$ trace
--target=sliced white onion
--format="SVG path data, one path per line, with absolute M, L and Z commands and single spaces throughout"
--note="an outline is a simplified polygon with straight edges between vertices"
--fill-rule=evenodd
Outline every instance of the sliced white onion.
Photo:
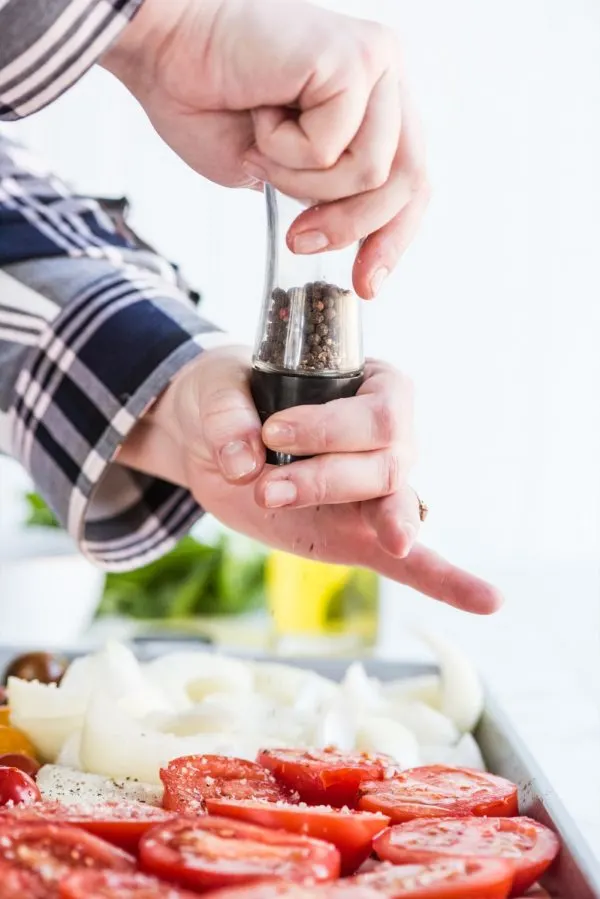
M 348 699 L 357 714 L 367 711 L 372 714 L 376 714 L 383 709 L 385 704 L 382 697 L 380 683 L 374 678 L 368 677 L 361 662 L 353 662 L 347 670 L 341 684 L 341 689 Z
M 348 751 L 355 748 L 356 743 L 358 718 L 357 709 L 353 707 L 347 695 L 340 691 L 326 706 L 317 720 L 313 735 L 313 745 L 318 748 L 335 747 L 341 750 Z
M 78 729 L 67 738 L 56 758 L 56 764 L 68 768 L 77 769 L 81 769 L 81 729 Z
M 420 633 L 422 640 L 427 643 L 436 655 L 441 669 L 441 711 L 452 720 L 461 732 L 469 732 L 474 729 L 482 713 L 484 705 L 484 693 L 480 678 L 476 669 L 464 652 L 441 636 L 428 633 Z
M 391 701 L 406 699 L 412 699 L 423 702 L 433 708 L 439 710 L 442 702 L 441 689 L 441 677 L 436 674 L 431 674 L 391 681 L 382 684 L 382 696 Z
M 401 700 L 390 704 L 386 715 L 405 726 L 413 733 L 420 744 L 430 744 L 453 745 L 458 741 L 460 734 L 453 721 L 441 713 L 422 702 L 414 700 Z
M 325 702 L 334 697 L 339 690 L 339 686 L 334 682 L 311 671 L 293 667 L 289 665 L 267 662 L 255 662 L 252 666 L 254 674 L 254 689 L 258 692 L 269 696 L 282 704 L 294 705 L 303 690 L 310 689 L 314 698 L 320 702 Z
M 85 696 L 62 690 L 53 684 L 47 685 L 34 681 L 30 682 L 10 677 L 8 683 L 7 690 L 9 703 L 11 710 L 11 722 L 31 739 L 43 760 L 54 761 L 68 737 L 81 728 L 86 710 L 87 700 Z
M 356 748 L 362 751 L 371 752 L 379 752 L 390 755 L 402 769 L 420 765 L 420 755 L 418 743 L 413 733 L 401 724 L 388 718 L 378 717 L 366 717 L 360 722 L 356 739 Z
M 453 766 L 471 768 L 478 770 L 486 770 L 486 766 L 480 749 L 475 739 L 471 733 L 465 733 L 456 745 L 451 750 L 447 758 L 446 764 Z
M 131 778 L 153 784 L 160 784 L 159 769 L 172 759 L 189 754 L 219 754 L 253 758 L 257 748 L 257 739 L 250 736 L 240 739 L 221 734 L 205 734 L 188 737 L 180 737 L 155 731 L 122 710 L 105 691 L 98 690 L 92 696 L 85 716 L 81 744 L 81 763 L 84 770 L 91 773 L 103 774 L 111 778 Z
M 144 670 L 146 678 L 166 694 L 174 711 L 182 711 L 201 701 L 204 697 L 213 693 L 241 692 L 250 693 L 253 687 L 253 672 L 248 664 L 239 660 L 201 651 L 172 652 L 145 665 Z

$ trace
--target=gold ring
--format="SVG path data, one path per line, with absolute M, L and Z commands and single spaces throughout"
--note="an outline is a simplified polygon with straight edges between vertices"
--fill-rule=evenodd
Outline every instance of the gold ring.
M 421 523 L 425 522 L 429 512 L 428 506 L 423 502 L 414 488 L 413 489 L 418 502 L 419 510 L 419 516 Z

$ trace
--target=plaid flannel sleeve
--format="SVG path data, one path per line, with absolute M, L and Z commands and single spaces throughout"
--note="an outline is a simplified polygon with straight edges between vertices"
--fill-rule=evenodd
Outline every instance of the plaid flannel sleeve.
M 113 463 L 115 452 L 144 412 L 183 367 L 209 345 L 222 342 L 224 335 L 197 315 L 175 268 L 150 250 L 137 248 L 130 239 L 122 236 L 95 201 L 78 198 L 21 148 L 0 138 L 0 449 L 19 458 L 48 502 L 88 557 L 107 570 L 125 570 L 146 564 L 170 549 L 202 513 L 188 491 Z
M 33 113 L 54 100 L 80 78 L 113 43 L 141 5 L 144 0 L 0 0 L 0 119 L 16 120 Z

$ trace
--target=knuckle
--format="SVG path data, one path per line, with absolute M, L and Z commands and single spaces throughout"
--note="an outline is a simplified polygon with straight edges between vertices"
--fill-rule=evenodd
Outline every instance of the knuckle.
M 324 504 L 329 500 L 330 490 L 329 482 L 325 468 L 321 463 L 315 466 L 310 482 L 310 491 L 315 505 Z
M 326 146 L 313 146 L 311 149 L 311 155 L 312 163 L 320 169 L 326 170 L 334 167 L 337 163 L 340 157 L 340 152 L 334 145 Z
M 369 160 L 362 168 L 358 177 L 358 186 L 361 193 L 379 189 L 386 184 L 389 177 L 389 166 L 382 161 L 376 160 Z
M 396 47 L 397 43 L 394 31 L 389 27 L 375 21 L 362 21 L 361 25 L 360 40 L 360 57 L 367 71 L 378 70 L 381 66 L 383 57 L 387 58 L 391 50 Z
M 218 440 L 240 430 L 247 429 L 250 425 L 248 411 L 244 398 L 237 389 L 227 387 L 217 389 L 206 399 L 202 419 L 204 432 L 208 439 L 214 441 Z
M 377 401 L 374 408 L 372 418 L 373 436 L 375 440 L 379 445 L 388 446 L 394 443 L 398 437 L 398 418 L 393 404 L 384 396 Z
M 400 485 L 401 468 L 400 459 L 396 452 L 388 452 L 383 455 L 381 459 L 381 482 L 384 495 L 389 495 L 397 492 Z

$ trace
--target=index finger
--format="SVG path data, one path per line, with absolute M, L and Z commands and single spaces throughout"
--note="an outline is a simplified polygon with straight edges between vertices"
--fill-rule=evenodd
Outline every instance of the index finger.
M 487 615 L 496 612 L 503 603 L 503 597 L 499 590 L 487 582 L 453 565 L 439 555 L 421 544 L 417 544 L 406 558 L 399 560 L 381 550 L 370 565 L 384 576 L 404 584 L 425 595 L 461 610 L 476 614 Z

